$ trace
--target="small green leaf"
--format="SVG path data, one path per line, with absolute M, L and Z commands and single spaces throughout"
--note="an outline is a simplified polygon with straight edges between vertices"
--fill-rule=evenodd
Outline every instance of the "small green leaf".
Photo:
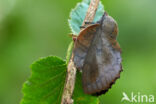
M 80 77 L 82 77 L 80 72 L 77 72 L 76 83 L 74 92 L 73 96 L 74 100 L 74 104 L 99 104 L 99 100 L 98 97 L 93 96 L 85 94 L 83 91 L 82 84 L 82 78 Z
M 73 40 L 69 45 L 67 50 L 66 59 L 67 60 L 66 63 L 68 64 L 70 60 L 72 52 L 74 42 L 73 44 Z
M 31 77 L 25 83 L 23 87 L 23 90 L 24 96 L 21 102 L 21 104 L 60 104 L 63 90 L 65 81 L 66 71 L 66 65 L 65 61 L 64 61 L 59 58 L 52 56 L 48 56 L 50 57 L 43 58 L 37 61 L 31 66 L 32 72 Z M 77 75 L 75 88 L 73 96 L 74 100 L 74 104 L 98 104 L 99 102 L 98 98 L 93 96 L 84 94 L 82 87 L 81 74 L 80 72 L 77 72 Z
M 79 2 L 75 8 L 74 10 L 73 8 L 70 14 L 70 19 L 68 20 L 69 24 L 70 27 L 73 34 L 78 35 L 80 31 L 80 26 L 81 26 L 86 15 L 86 13 L 88 9 L 90 2 L 90 0 L 83 0 L 80 4 Z M 96 22 L 100 19 L 104 12 L 104 7 L 100 1 L 95 17 L 94 20 L 94 22 Z
M 21 102 L 21 104 L 60 104 L 61 100 L 62 93 L 65 81 L 66 71 L 66 62 L 62 60 L 59 58 L 53 56 L 49 56 L 51 57 L 48 57 L 41 59 L 40 60 L 35 62 L 31 67 L 32 71 L 32 75 L 31 76 L 25 84 L 24 83 L 23 90 L 24 96 Z

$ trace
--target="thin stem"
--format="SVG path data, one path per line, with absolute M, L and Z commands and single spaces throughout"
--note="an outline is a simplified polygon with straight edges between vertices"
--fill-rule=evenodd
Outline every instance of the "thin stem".
M 88 10 L 86 14 L 86 16 L 83 22 L 82 26 L 85 26 L 86 25 L 85 22 L 93 22 L 93 20 L 95 16 L 99 3 L 99 0 L 91 0 L 91 2 L 89 6 Z
M 74 100 L 73 102 L 72 95 L 74 90 L 76 77 L 76 71 L 77 71 L 73 61 L 73 53 L 71 57 L 71 58 L 68 64 L 67 74 L 66 77 L 66 81 L 64 87 L 64 92 L 63 92 L 61 104 L 73 104 Z M 89 6 L 88 10 L 86 14 L 86 16 L 83 22 L 83 25 L 81 26 L 85 26 L 88 25 L 84 23 L 87 22 L 93 22 L 94 17 L 96 13 L 97 7 L 98 9 L 99 0 L 91 0 L 91 2 Z

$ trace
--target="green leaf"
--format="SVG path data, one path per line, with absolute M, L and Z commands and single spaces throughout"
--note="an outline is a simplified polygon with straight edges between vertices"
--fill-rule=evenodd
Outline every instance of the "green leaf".
M 32 75 L 31 76 L 25 84 L 24 83 L 23 90 L 24 96 L 21 102 L 21 104 L 60 104 L 61 100 L 62 93 L 65 81 L 66 71 L 66 62 L 59 58 L 57 57 L 51 56 L 49 57 L 48 57 L 41 59 L 40 60 L 35 62 L 31 67 L 32 71 Z
M 73 40 L 69 45 L 67 50 L 66 59 L 66 63 L 68 64 L 70 60 L 72 52 L 73 46 L 74 45 Z
M 78 35 L 80 31 L 80 26 L 81 26 L 86 15 L 86 13 L 88 9 L 90 2 L 90 0 L 83 0 L 82 2 L 77 4 L 77 6 L 73 9 L 72 10 L 70 14 L 70 19 L 68 20 L 69 24 L 70 27 L 72 32 L 74 35 Z M 104 7 L 100 1 L 98 8 L 93 22 L 97 22 L 99 19 L 100 21 L 100 19 L 104 12 Z
M 52 56 L 48 56 L 50 57 L 43 58 L 37 61 L 33 64 L 31 65 L 32 73 L 30 78 L 25 83 L 23 87 L 23 90 L 24 96 L 21 102 L 21 104 L 60 104 L 63 90 L 65 81 L 66 71 L 66 62 L 61 59 L 57 57 Z M 76 83 L 73 96 L 74 100 L 74 104 L 98 104 L 99 102 L 98 98 L 93 96 L 84 94 L 82 87 L 81 74 L 82 73 L 78 72 L 77 73 Z
M 83 91 L 82 84 L 82 77 L 80 72 L 77 72 L 76 83 L 74 92 L 73 96 L 74 100 L 74 104 L 99 104 L 99 100 L 98 97 L 85 94 Z

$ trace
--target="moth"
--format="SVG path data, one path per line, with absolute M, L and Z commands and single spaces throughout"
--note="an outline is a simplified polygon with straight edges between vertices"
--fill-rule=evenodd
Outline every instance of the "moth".
M 120 72 L 122 71 L 122 67 L 121 62 L 122 61 L 121 56 L 121 49 L 116 39 L 117 37 L 118 31 L 118 27 L 116 21 L 110 16 L 105 12 L 104 14 L 99 21 L 94 24 L 91 24 L 83 29 L 76 38 L 74 42 L 74 46 L 73 53 L 74 57 L 73 58 L 76 68 L 82 70 L 82 79 L 83 89 L 86 94 L 94 94 L 98 95 L 103 93 L 107 91 L 111 86 L 120 76 Z

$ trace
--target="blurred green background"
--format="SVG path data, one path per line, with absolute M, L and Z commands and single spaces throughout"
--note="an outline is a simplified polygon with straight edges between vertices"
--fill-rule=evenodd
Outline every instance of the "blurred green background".
M 68 20 L 71 8 L 74 8 L 77 2 L 82 0 L 0 0 L 0 104 L 18 104 L 22 97 L 21 89 L 24 82 L 30 75 L 30 67 L 31 63 L 41 57 L 52 55 L 56 55 L 61 57 L 65 60 L 66 50 L 68 45 L 72 39 L 67 35 L 71 32 L 68 25 L 67 18 Z M 131 92 L 144 94 L 149 95 L 151 94 L 156 96 L 156 0 L 102 0 L 106 11 L 118 22 L 119 29 L 119 33 L 118 40 L 122 48 L 123 52 L 123 67 L 124 71 L 122 72 L 121 77 L 112 88 L 111 90 L 100 98 L 101 100 L 101 104 L 121 104 L 122 92 L 126 92 L 130 96 Z

